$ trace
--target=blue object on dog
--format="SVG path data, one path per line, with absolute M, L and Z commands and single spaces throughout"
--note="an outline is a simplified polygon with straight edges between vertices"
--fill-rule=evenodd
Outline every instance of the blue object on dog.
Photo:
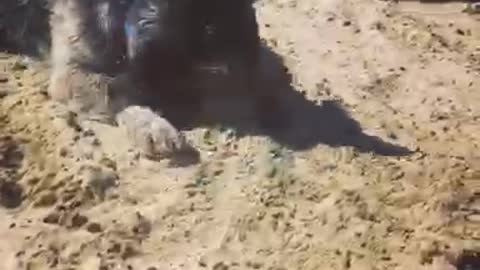
M 125 34 L 127 39 L 127 50 L 128 56 L 131 60 L 134 56 L 134 52 L 137 50 L 134 47 L 137 37 L 137 31 L 136 27 L 133 26 L 127 22 L 125 22 L 124 27 Z

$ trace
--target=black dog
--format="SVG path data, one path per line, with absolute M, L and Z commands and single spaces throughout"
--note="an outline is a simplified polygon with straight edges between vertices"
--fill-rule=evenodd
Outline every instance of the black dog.
M 0 30 L 7 31 L 5 40 L 13 40 L 10 44 L 28 48 L 25 44 L 37 46 L 42 39 L 50 47 L 51 73 L 48 93 L 53 100 L 69 104 L 78 114 L 97 115 L 110 119 L 129 106 L 138 105 L 150 107 L 178 106 L 182 105 L 191 106 L 210 90 L 223 88 L 223 82 L 236 80 L 240 90 L 260 94 L 254 86 L 258 63 L 260 42 L 256 18 L 252 0 L 227 1 L 223 0 L 54 0 L 49 4 L 44 0 L 25 0 L 22 7 L 23 20 L 39 20 L 38 27 L 49 21 L 50 32 L 40 30 L 36 32 L 41 38 L 25 41 L 16 37 L 28 32 L 8 27 L 9 23 L 1 22 Z M 259 108 L 263 109 L 269 95 L 259 94 Z M 8 9 L 6 4 L 14 0 L 5 0 L 0 5 L 0 11 Z M 33 23 L 27 26 L 32 33 L 35 28 Z M 143 118 L 146 115 L 138 115 L 128 119 Z M 29 15 L 29 9 L 36 15 Z M 16 36 L 11 34 L 19 31 Z
M 156 89 L 154 95 L 160 99 L 150 98 L 149 100 L 158 105 L 166 112 L 168 118 L 168 107 L 174 107 L 177 111 L 189 111 L 194 113 L 199 102 L 210 93 L 230 95 L 236 90 L 258 96 L 259 108 L 265 109 L 264 104 L 273 102 L 269 96 L 256 88 L 260 47 L 260 41 L 255 11 L 251 0 L 224 1 L 220 0 L 207 0 L 203 1 L 187 0 L 170 1 L 166 0 L 136 0 L 128 12 L 125 27 L 127 35 L 128 51 L 131 67 L 129 71 L 138 75 L 144 83 L 150 83 L 148 89 Z

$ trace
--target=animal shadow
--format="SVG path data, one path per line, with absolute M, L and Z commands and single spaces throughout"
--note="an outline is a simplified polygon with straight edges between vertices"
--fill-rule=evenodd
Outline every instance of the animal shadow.
M 259 81 L 259 91 L 267 91 L 271 96 L 272 104 L 277 101 L 279 106 L 272 112 L 270 108 L 261 111 L 271 116 L 260 115 L 255 107 L 252 97 L 236 95 L 221 98 L 215 97 L 209 97 L 205 100 L 204 109 L 189 125 L 182 126 L 181 120 L 175 119 L 175 115 L 181 115 L 186 112 L 178 112 L 170 113 L 170 120 L 179 127 L 185 129 L 203 126 L 221 125 L 236 130 L 237 136 L 257 135 L 269 137 L 281 145 L 293 150 L 307 150 L 319 144 L 325 144 L 333 147 L 346 146 L 351 146 L 362 152 L 372 152 L 376 154 L 387 156 L 404 156 L 412 153 L 408 148 L 383 141 L 381 138 L 364 133 L 360 124 L 347 113 L 338 102 L 330 100 L 324 101 L 320 104 L 309 100 L 299 91 L 295 90 L 292 85 L 292 79 L 279 56 L 264 46 L 261 53 L 262 63 L 262 77 Z M 267 122 L 259 123 L 258 119 L 268 119 Z

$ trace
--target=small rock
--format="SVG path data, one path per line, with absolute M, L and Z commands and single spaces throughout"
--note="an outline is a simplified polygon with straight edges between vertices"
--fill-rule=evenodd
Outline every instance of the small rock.
M 66 147 L 61 147 L 59 151 L 59 152 L 60 157 L 65 157 L 67 156 L 69 151 L 68 150 Z
M 205 268 L 207 267 L 207 263 L 205 262 L 203 258 L 201 259 L 200 259 L 198 263 L 200 267 Z
M 86 228 L 88 232 L 93 233 L 98 233 L 102 232 L 102 228 L 100 224 L 93 222 L 89 224 L 88 224 Z
M 187 196 L 190 198 L 194 197 L 197 193 L 197 191 L 195 190 L 188 190 L 187 192 Z
M 52 212 L 43 219 L 43 222 L 47 224 L 58 224 L 60 220 L 60 214 L 57 212 Z
M 253 269 L 260 269 L 263 265 L 262 263 L 258 262 L 251 262 L 250 264 Z
M 125 260 L 134 256 L 138 253 L 137 252 L 132 246 L 127 244 L 121 255 L 122 259 Z
M 110 253 L 120 253 L 121 251 L 121 245 L 118 243 L 113 243 L 111 247 L 107 249 L 107 252 Z
M 398 138 L 396 134 L 392 131 L 390 131 L 387 136 L 391 139 L 393 140 L 397 140 Z
M 71 226 L 75 228 L 77 228 L 81 227 L 87 223 L 88 222 L 88 218 L 82 215 L 78 214 L 76 214 L 71 220 Z
M 216 263 L 213 267 L 212 270 L 228 270 L 229 268 L 227 264 L 226 266 L 226 264 L 222 262 L 220 262 Z

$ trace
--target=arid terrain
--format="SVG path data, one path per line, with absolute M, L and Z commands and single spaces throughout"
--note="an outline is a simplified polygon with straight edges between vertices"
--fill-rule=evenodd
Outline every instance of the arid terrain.
M 275 87 L 290 120 L 274 132 L 262 132 L 249 124 L 248 106 L 227 106 L 217 115 L 224 115 L 230 124 L 194 127 L 186 132 L 189 141 L 200 153 L 199 163 L 177 164 L 167 159 L 154 161 L 143 157 L 130 145 L 123 129 L 92 122 L 80 128 L 71 117 L 61 113 L 45 95 L 49 67 L 43 63 L 24 63 L 23 57 L 4 54 L 0 57 L 0 270 L 76 269 L 83 270 L 132 269 L 136 270 L 251 269 L 280 270 L 414 270 L 479 270 L 480 266 L 480 16 L 464 13 L 463 3 L 429 4 L 412 1 L 396 3 L 377 0 L 263 0 L 257 4 L 261 33 L 267 47 L 263 53 L 268 87 Z

